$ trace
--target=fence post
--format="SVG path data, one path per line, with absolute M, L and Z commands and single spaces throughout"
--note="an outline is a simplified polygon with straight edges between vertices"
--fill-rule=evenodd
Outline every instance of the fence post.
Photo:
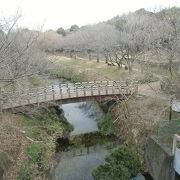
M 30 94 L 29 89 L 27 95 L 28 96 L 27 99 L 29 105 L 30 103 Z
M 129 81 L 127 80 L 125 81 L 126 87 L 126 94 L 131 94 L 131 90 L 129 85 Z
M 93 85 L 91 85 L 91 96 L 93 96 Z
M 39 100 L 38 93 L 38 89 L 36 87 L 36 100 L 39 107 Z
M 119 96 L 122 92 L 123 93 L 122 85 L 120 81 L 119 87 L 118 85 L 119 89 Z
M 70 97 L 70 90 L 71 89 L 67 88 L 68 96 L 69 99 Z
M 138 94 L 138 82 L 135 82 L 136 90 L 136 94 Z
M 69 86 L 68 90 L 69 88 L 69 96 L 71 99 L 71 90 Z
M 106 89 L 106 96 L 108 93 L 108 85 L 106 83 L 105 89 L 106 87 L 105 91 Z
M 62 100 L 63 97 L 61 84 L 59 84 L 59 89 L 60 97 Z
M 18 88 L 18 96 L 19 102 L 19 106 L 21 106 L 21 101 L 20 94 L 20 90 Z
M 75 89 L 76 87 L 76 97 L 78 97 L 78 90 L 76 85 Z
M 98 95 L 100 95 L 100 84 L 98 84 Z
M 44 96 L 46 102 L 47 100 L 47 90 L 45 86 L 44 88 Z
M 112 90 L 112 94 L 114 94 L 114 83 L 113 81 Z
M 52 90 L 53 102 L 55 99 L 55 92 L 54 85 L 52 85 Z
M 86 96 L 86 92 L 85 87 L 84 85 L 83 88 L 84 96 Z
M 170 99 L 170 103 L 169 112 L 169 121 L 173 120 L 172 119 L 172 107 L 173 97 L 171 95 Z
M 2 95 L 2 89 L 0 87 L 0 121 L 2 121 L 2 112 L 3 108 Z

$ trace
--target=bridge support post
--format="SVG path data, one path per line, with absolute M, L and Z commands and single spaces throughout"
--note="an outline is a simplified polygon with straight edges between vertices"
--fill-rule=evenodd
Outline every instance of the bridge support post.
M 30 94 L 28 90 L 27 97 L 27 101 L 29 105 L 30 103 Z
M 59 84 L 59 88 L 60 98 L 62 99 L 63 98 L 62 91 L 61 84 Z
M 39 100 L 38 93 L 38 89 L 36 89 L 36 101 L 39 108 Z
M 44 91 L 44 96 L 46 102 L 47 100 L 47 90 L 45 86 Z
M 83 88 L 84 96 L 86 96 L 86 92 L 85 87 L 84 85 Z
M 11 109 L 14 114 L 14 108 L 12 100 L 11 102 Z
M 20 95 L 21 97 L 20 90 L 18 90 L 18 96 L 19 102 L 19 106 L 21 106 L 21 100 Z
M 70 88 L 67 89 L 68 95 L 69 99 L 71 97 L 70 92 Z
M 100 84 L 98 84 L 98 95 L 100 95 Z
M 105 86 L 106 96 L 108 93 L 108 89 L 107 85 Z
M 114 94 L 114 84 L 113 82 L 112 90 L 112 94 Z
M 91 84 L 91 96 L 93 96 L 93 86 Z
M 1 106 L 3 106 L 2 97 L 2 89 L 0 87 L 0 121 L 2 121 L 2 111 L 3 107 Z
M 75 89 L 76 87 L 76 97 L 78 97 L 78 90 L 76 85 Z
M 53 102 L 55 99 L 55 92 L 54 85 L 52 85 L 52 90 Z

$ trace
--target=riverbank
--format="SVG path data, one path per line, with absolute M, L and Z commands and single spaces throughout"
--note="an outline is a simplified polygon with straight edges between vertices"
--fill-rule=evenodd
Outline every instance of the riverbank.
M 59 115 L 53 107 L 49 108 L 43 108 L 39 110 L 32 114 L 25 114 L 21 115 L 21 123 L 22 127 L 24 130 L 28 141 L 26 149 L 26 154 L 19 171 L 17 177 L 20 179 L 38 179 L 38 177 L 43 179 L 47 179 L 52 170 L 53 170 L 56 163 L 54 157 L 55 155 L 57 142 L 56 142 L 58 138 L 63 136 L 64 131 L 69 131 L 69 133 L 72 129 L 68 122 L 67 122 L 61 117 Z
M 23 113 L 25 114 L 18 114 L 4 113 L 0 136 L 1 141 L 0 142 L 0 175 L 0 179 L 8 180 L 23 179 L 29 180 L 40 179 L 47 179 L 56 164 L 55 153 L 56 153 L 57 139 L 63 136 L 65 131 L 70 132 L 73 128 L 54 107 L 44 108 L 37 109 L 33 112 Z

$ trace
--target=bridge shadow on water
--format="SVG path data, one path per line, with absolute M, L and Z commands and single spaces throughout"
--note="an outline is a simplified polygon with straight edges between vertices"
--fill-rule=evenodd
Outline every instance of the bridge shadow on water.
M 93 132 L 89 133 L 78 135 L 71 136 L 70 139 L 66 138 L 67 139 L 58 139 L 57 141 L 58 143 L 57 150 L 60 154 L 60 160 L 55 173 L 55 179 L 58 180 L 58 179 L 65 180 L 93 180 L 93 178 L 91 174 L 93 170 L 94 169 L 99 165 L 103 163 L 104 163 L 104 159 L 106 155 L 107 155 L 116 147 L 121 143 L 115 136 L 104 136 L 98 132 Z
M 59 152 L 68 152 L 69 155 L 76 156 L 85 155 L 95 151 L 99 148 L 102 147 L 108 150 L 110 150 L 116 147 L 121 143 L 114 135 L 106 136 L 103 135 L 99 132 L 93 132 L 89 133 L 71 136 L 68 138 L 69 137 L 61 138 L 57 139 L 57 144 L 56 151 Z

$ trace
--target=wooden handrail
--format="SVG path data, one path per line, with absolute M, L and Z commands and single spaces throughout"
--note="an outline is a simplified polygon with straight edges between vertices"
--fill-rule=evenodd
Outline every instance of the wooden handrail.
M 10 98 L 14 107 L 28 105 L 29 104 L 37 103 L 38 104 L 42 102 L 54 101 L 64 99 L 78 98 L 83 97 L 90 96 L 117 95 L 134 93 L 137 89 L 137 84 L 135 83 L 128 83 L 125 81 L 95 81 L 93 82 L 71 83 L 60 84 L 52 85 L 44 87 L 40 87 L 28 89 L 23 90 L 22 92 L 18 91 L 4 92 L 3 94 L 6 100 L 6 101 L 3 102 L 3 108 L 5 109 L 9 108 L 13 108 L 13 107 L 9 107 L 8 102 L 10 105 L 10 101 L 8 101 Z

